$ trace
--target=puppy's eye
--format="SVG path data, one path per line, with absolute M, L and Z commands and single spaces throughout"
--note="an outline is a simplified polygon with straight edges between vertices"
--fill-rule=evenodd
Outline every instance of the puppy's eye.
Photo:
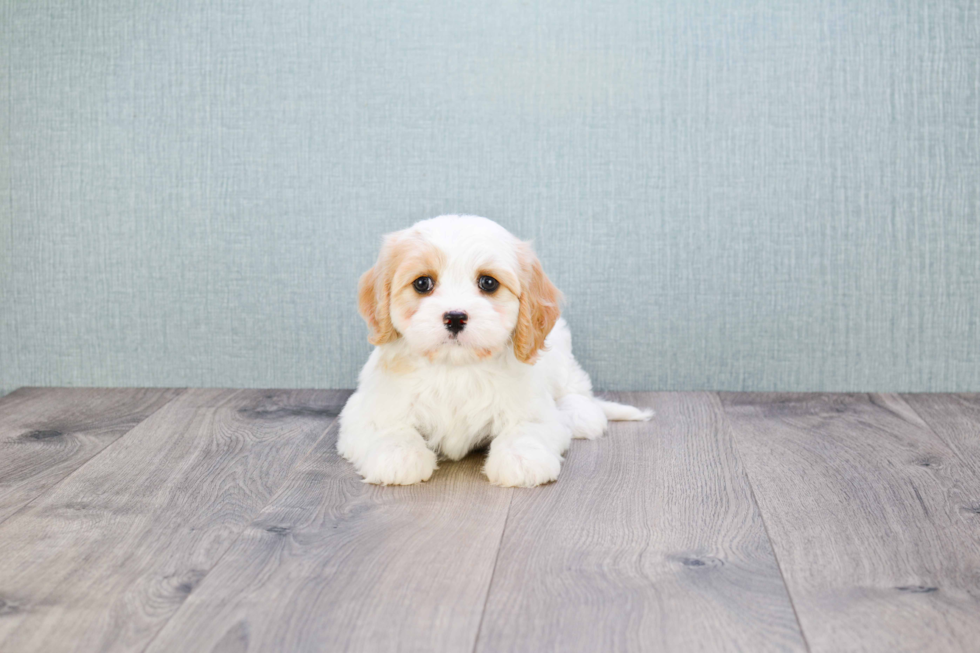
M 431 291 L 434 287 L 434 283 L 431 277 L 427 276 L 423 276 L 418 278 L 413 282 L 413 286 L 416 291 L 421 294 L 425 294 Z
M 493 277 L 484 275 L 478 278 L 478 287 L 485 292 L 492 293 L 496 291 L 499 286 L 499 282 Z

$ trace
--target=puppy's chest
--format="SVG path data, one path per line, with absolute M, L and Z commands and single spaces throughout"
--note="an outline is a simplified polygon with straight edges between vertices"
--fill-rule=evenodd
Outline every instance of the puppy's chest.
M 492 374 L 468 373 L 464 371 L 442 372 L 419 381 L 413 394 L 412 409 L 417 427 L 433 448 L 454 459 L 463 457 L 474 447 L 495 435 L 513 421 L 521 406 L 516 380 Z

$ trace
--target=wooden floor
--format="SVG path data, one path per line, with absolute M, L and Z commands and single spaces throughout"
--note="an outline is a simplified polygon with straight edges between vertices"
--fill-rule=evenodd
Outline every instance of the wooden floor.
M 486 483 L 478 456 L 442 465 L 429 483 L 410 487 L 366 486 L 335 452 L 336 418 L 348 391 L 22 389 L 0 400 L 0 651 L 529 651 L 980 651 L 980 395 L 818 395 L 673 393 L 622 393 L 606 395 L 656 410 L 653 422 L 613 424 L 605 439 L 574 442 L 558 482 L 538 489 L 499 489 Z

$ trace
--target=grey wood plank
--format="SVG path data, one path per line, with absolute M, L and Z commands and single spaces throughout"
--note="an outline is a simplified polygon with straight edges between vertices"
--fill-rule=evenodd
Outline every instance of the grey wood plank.
M 58 485 L 0 525 L 0 613 L 0 651 L 100 651 L 141 649 L 149 642 L 282 484 L 288 473 L 332 424 L 348 393 L 335 391 L 188 390 L 126 434 Z
M 267 506 L 153 642 L 148 651 L 472 651 L 512 491 L 491 486 L 480 471 L 483 456 L 475 455 L 458 462 L 443 462 L 430 481 L 416 486 L 382 487 L 365 484 L 335 450 L 336 424 L 330 436 L 317 444 L 315 453 L 300 463 L 279 495 Z
M 908 403 L 942 441 L 980 476 L 980 394 L 902 394 L 902 399 Z M 980 492 L 975 503 L 969 509 L 980 514 Z
M 574 442 L 558 482 L 546 487 L 515 492 L 476 651 L 729 651 L 806 650 L 794 614 L 717 396 L 705 393 L 617 393 L 617 400 L 653 408 L 658 414 L 649 423 L 613 423 L 604 439 Z
M 980 497 L 980 483 L 976 474 L 949 449 L 897 395 L 722 394 L 722 398 L 741 454 L 809 645 L 812 651 L 976 651 L 980 634 L 980 515 L 963 509 Z
M 180 393 L 180 389 L 158 389 L 21 388 L 0 400 L 0 523 L 25 505 L 56 484 Z

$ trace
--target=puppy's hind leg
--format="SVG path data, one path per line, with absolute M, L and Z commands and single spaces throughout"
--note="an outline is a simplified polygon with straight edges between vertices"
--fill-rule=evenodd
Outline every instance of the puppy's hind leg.
M 556 400 L 556 404 L 565 423 L 571 431 L 573 438 L 584 439 L 595 439 L 602 436 L 607 426 L 607 416 L 597 400 L 589 396 L 578 394 L 568 394 Z
M 642 409 L 627 405 L 603 400 L 590 396 L 578 394 L 569 394 L 558 399 L 556 403 L 564 421 L 572 432 L 574 438 L 587 439 L 594 439 L 602 436 L 607 427 L 608 421 L 647 421 L 653 416 L 653 411 L 648 409 Z
M 574 438 L 595 439 L 603 435 L 609 420 L 649 420 L 654 412 L 593 397 L 591 380 L 572 355 L 571 334 L 564 320 L 560 320 L 548 338 L 550 349 L 541 363 L 555 388 L 556 403 L 563 421 L 571 431 Z

